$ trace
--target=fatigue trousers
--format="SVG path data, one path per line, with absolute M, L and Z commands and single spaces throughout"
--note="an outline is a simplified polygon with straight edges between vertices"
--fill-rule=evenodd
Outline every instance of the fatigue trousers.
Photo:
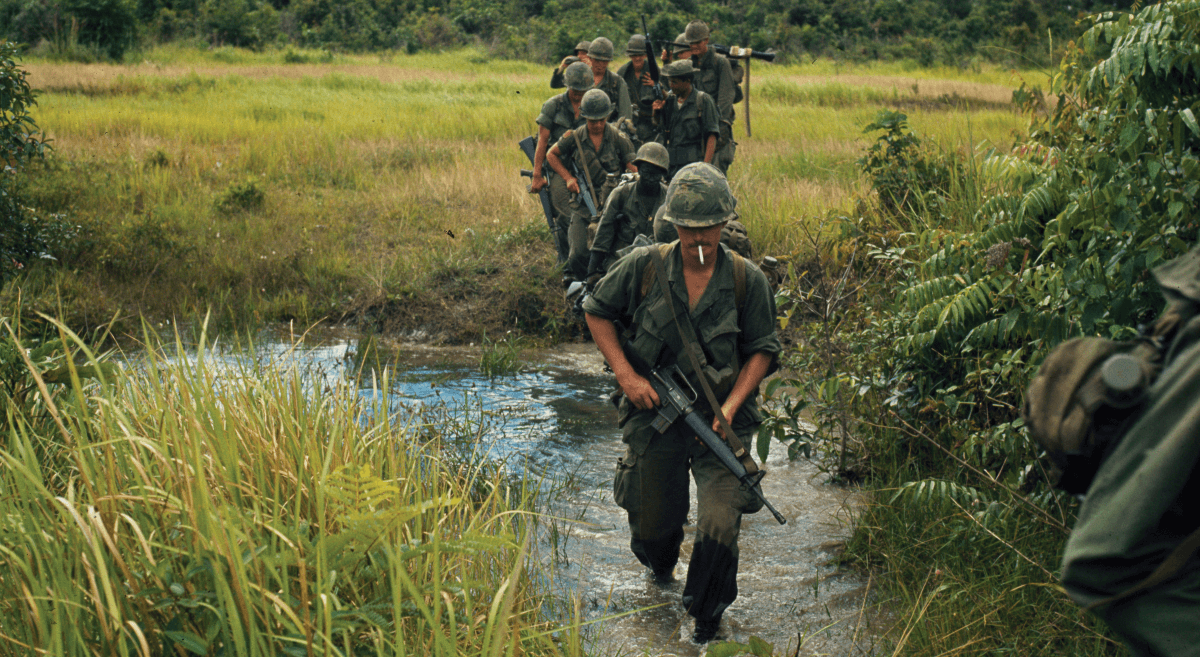
M 554 240 L 559 263 L 565 265 L 569 257 L 570 249 L 568 234 L 570 224 L 574 211 L 572 200 L 572 194 L 567 187 L 563 178 L 553 173 L 548 173 L 548 185 L 555 218 Z
M 742 490 L 740 483 L 694 435 L 681 420 L 660 435 L 642 423 L 628 423 L 625 432 L 650 432 L 651 436 L 626 435 L 627 454 L 619 460 L 614 485 L 615 502 L 627 512 L 631 533 L 631 550 L 641 563 L 658 571 L 672 568 L 677 564 L 689 507 L 688 472 L 690 468 L 698 490 L 698 513 L 694 543 L 681 600 L 688 613 L 699 620 L 716 621 L 737 596 L 738 540 L 743 509 L 752 509 L 757 501 L 751 492 Z M 752 435 L 751 431 L 738 429 L 739 435 Z

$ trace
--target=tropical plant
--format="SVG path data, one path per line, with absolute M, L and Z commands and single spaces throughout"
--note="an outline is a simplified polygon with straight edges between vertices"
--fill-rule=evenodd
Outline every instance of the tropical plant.
M 16 44 L 0 39 L 0 282 L 38 254 L 43 245 L 43 238 L 38 229 L 36 218 L 32 217 L 19 196 L 19 175 L 29 161 L 43 156 L 48 146 L 30 112 L 36 104 L 36 94 L 27 81 L 26 72 L 15 63 L 20 50 Z

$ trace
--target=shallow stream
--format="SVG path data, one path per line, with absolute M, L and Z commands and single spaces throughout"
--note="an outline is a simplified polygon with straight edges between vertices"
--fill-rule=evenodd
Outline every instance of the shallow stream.
M 398 368 L 392 392 L 397 402 L 465 404 L 501 418 L 483 438 L 488 453 L 527 468 L 530 474 L 559 489 L 551 514 L 559 519 L 544 522 L 538 558 L 554 567 L 552 585 L 568 609 L 578 599 L 591 655 L 702 655 L 704 650 L 690 641 L 692 623 L 678 603 L 683 581 L 664 587 L 652 583 L 628 549 L 629 533 L 623 512 L 612 502 L 611 479 L 617 457 L 624 454 L 614 409 L 606 397 L 614 384 L 593 344 L 560 345 L 552 350 L 525 353 L 524 372 L 489 379 L 478 372 L 479 351 L 471 348 L 403 345 L 378 349 Z M 745 643 L 755 636 L 773 645 L 777 655 L 874 655 L 887 624 L 867 577 L 837 568 L 834 562 L 850 529 L 855 490 L 823 483 L 826 478 L 809 461 L 787 462 L 785 447 L 776 444 L 768 461 L 763 493 L 790 522 L 780 527 L 767 511 L 744 517 L 740 542 L 739 598 L 725 614 L 719 637 Z M 332 336 L 295 346 L 287 341 L 259 342 L 259 358 L 290 361 L 328 377 L 344 376 L 352 367 L 355 344 L 344 337 Z M 685 539 L 676 577 L 686 574 L 691 537 Z

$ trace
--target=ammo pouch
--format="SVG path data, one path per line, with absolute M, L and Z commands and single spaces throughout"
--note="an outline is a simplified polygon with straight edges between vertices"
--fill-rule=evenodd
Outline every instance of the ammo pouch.
M 1173 304 L 1135 341 L 1121 342 L 1095 337 L 1078 338 L 1062 343 L 1050 352 L 1027 389 L 1021 413 L 1029 433 L 1046 451 L 1054 463 L 1055 486 L 1071 494 L 1085 494 L 1104 460 L 1144 410 L 1146 393 L 1165 364 L 1164 356 L 1178 330 L 1196 312 L 1190 303 Z

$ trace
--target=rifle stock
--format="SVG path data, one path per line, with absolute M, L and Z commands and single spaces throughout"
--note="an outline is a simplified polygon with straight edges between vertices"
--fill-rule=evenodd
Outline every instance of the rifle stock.
M 553 209 L 548 190 L 544 188 L 538 192 L 544 215 L 552 235 L 557 232 L 557 228 L 553 213 Z M 531 164 L 534 163 L 536 151 L 536 139 L 531 136 L 523 139 L 518 142 L 518 146 L 527 156 Z M 531 170 L 521 170 L 521 175 L 525 176 L 527 172 L 531 179 L 533 174 Z
M 681 417 L 725 467 L 731 471 L 744 487 L 754 493 L 770 511 L 779 524 L 787 524 L 787 519 L 778 512 L 762 493 L 760 482 L 764 473 L 750 474 L 725 442 L 693 408 L 696 394 L 678 367 L 673 366 L 651 370 L 648 379 L 659 398 L 660 404 L 658 415 L 652 423 L 652 428 L 661 433 Z M 680 381 L 691 390 L 690 398 L 684 391 Z

